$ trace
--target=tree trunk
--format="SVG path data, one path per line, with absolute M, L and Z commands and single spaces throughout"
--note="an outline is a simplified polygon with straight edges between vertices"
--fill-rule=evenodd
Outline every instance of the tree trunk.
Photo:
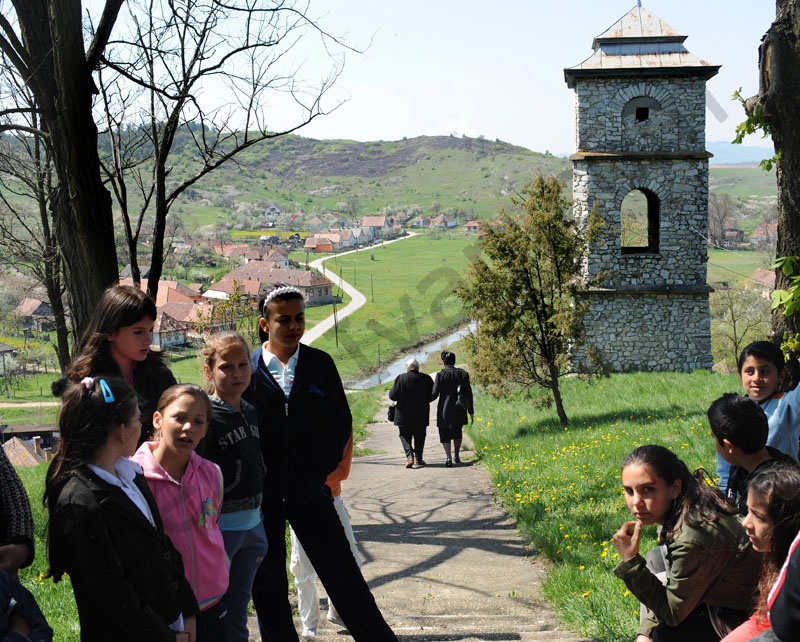
M 58 185 L 52 200 L 55 228 L 65 266 L 65 275 L 74 330 L 77 336 L 81 336 L 104 289 L 118 280 L 118 272 L 110 195 L 102 183 L 97 149 L 98 137 L 92 113 L 92 97 L 94 87 L 84 53 L 80 0 L 14 0 L 25 48 L 35 64 L 35 73 L 26 81 L 34 93 L 42 113 L 43 126 L 50 136 Z
M 800 256 L 800 121 L 797 117 L 797 99 L 800 94 L 800 13 L 799 0 L 778 0 L 776 19 L 765 36 L 759 50 L 760 85 L 758 98 L 754 101 L 748 101 L 748 114 L 755 115 L 760 105 L 763 120 L 774 133 L 773 138 L 775 150 L 780 156 L 777 166 L 778 206 L 778 224 L 776 256 Z M 796 317 L 785 317 L 781 309 L 775 309 L 772 318 L 773 339 L 780 341 L 785 332 L 796 333 L 800 330 L 800 319 Z M 776 270 L 776 289 L 787 289 L 790 283 L 780 270 Z
M 552 384 L 551 388 L 561 427 L 565 427 L 569 425 L 569 420 L 564 408 L 563 399 L 560 391 L 559 382 L 560 372 L 558 366 L 552 363 L 548 365 Z
M 50 190 L 50 173 L 44 174 L 40 171 L 37 178 L 36 185 L 37 200 L 39 207 L 40 226 L 42 237 L 43 250 L 42 257 L 42 278 L 54 317 L 56 330 L 56 341 L 53 345 L 56 351 L 60 372 L 65 373 L 70 362 L 70 344 L 66 313 L 63 300 L 62 278 L 63 274 L 63 260 L 50 226 L 49 212 L 47 206 L 47 195 Z M 37 168 L 41 169 L 42 165 L 40 153 L 40 146 L 38 140 L 35 149 Z

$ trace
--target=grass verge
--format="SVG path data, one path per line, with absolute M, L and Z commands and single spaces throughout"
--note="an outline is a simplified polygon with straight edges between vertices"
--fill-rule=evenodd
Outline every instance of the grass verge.
M 611 572 L 620 560 L 611 542 L 611 535 L 629 518 L 619 480 L 619 464 L 635 446 L 654 442 L 670 448 L 692 468 L 703 467 L 713 473 L 715 469 L 715 451 L 705 414 L 710 403 L 724 392 L 740 390 L 738 377 L 698 372 L 690 374 L 664 373 L 621 374 L 589 382 L 577 379 L 566 379 L 562 390 L 571 425 L 561 429 L 552 409 L 535 409 L 522 399 L 495 399 L 479 393 L 476 397 L 477 418 L 470 432 L 478 457 L 489 472 L 499 500 L 515 520 L 522 535 L 530 542 L 533 553 L 551 562 L 543 590 L 568 625 L 599 642 L 620 642 L 633 639 L 638 621 L 638 602 Z M 655 542 L 655 528 L 648 529 L 642 550 L 648 550 Z

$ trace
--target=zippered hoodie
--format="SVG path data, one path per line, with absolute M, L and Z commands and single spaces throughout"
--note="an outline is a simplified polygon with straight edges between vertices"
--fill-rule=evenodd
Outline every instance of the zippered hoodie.
M 158 442 L 144 442 L 132 457 L 142 467 L 146 481 L 156 500 L 166 533 L 182 556 L 185 575 L 193 590 L 201 611 L 208 609 L 222 598 L 228 586 L 228 562 L 218 521 L 222 496 L 222 475 L 217 465 L 192 452 L 183 478 L 180 482 L 174 479 L 162 468 L 153 455 Z
M 213 411 L 208 431 L 205 437 L 200 443 L 196 452 L 201 456 L 219 465 L 222 472 L 225 486 L 222 513 L 229 513 L 261 509 L 265 470 L 263 457 L 261 451 L 258 419 L 255 408 L 246 401 L 241 400 L 241 412 L 235 409 L 222 399 L 212 395 L 210 398 Z

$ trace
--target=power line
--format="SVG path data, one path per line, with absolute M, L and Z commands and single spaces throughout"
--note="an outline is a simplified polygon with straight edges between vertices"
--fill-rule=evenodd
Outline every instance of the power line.
M 760 282 L 750 276 L 739 273 L 731 269 L 709 261 L 708 265 L 712 266 L 720 270 L 725 271 L 757 284 L 762 285 Z M 722 251 L 733 252 L 731 248 L 724 247 L 714 243 L 710 240 L 711 239 L 694 228 L 690 228 L 691 231 L 704 239 L 709 246 Z

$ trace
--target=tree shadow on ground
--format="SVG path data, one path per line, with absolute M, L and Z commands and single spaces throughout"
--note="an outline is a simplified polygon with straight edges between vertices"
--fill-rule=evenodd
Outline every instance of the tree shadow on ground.
M 639 410 L 598 413 L 571 413 L 569 429 L 581 429 L 591 426 L 610 426 L 618 422 L 632 423 L 652 423 L 669 419 L 674 419 L 678 413 L 682 412 L 682 408 L 673 405 L 669 407 L 653 411 Z M 515 437 L 522 437 L 534 434 L 538 435 L 552 433 L 559 433 L 565 431 L 556 418 L 552 417 L 533 421 L 527 421 L 520 423 L 515 432 Z

